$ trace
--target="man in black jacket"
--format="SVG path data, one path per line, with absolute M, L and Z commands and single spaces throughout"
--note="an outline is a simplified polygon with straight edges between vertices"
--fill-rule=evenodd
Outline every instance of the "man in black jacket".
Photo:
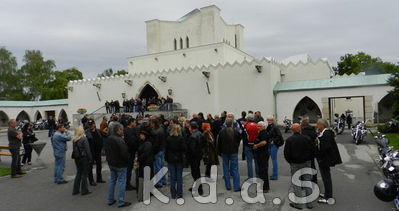
M 153 136 L 152 142 L 154 157 L 154 173 L 157 174 L 164 166 L 164 157 L 165 141 L 166 137 L 164 129 L 160 126 L 160 121 L 156 118 L 155 118 L 151 120 L 151 124 Z M 155 187 L 159 188 L 166 184 L 166 178 L 164 175 L 155 186 Z
M 95 186 L 96 184 L 94 181 L 93 175 L 92 171 L 94 162 L 96 165 L 96 171 L 97 183 L 105 183 L 105 182 L 102 178 L 102 163 L 101 159 L 102 141 L 102 137 L 101 133 L 99 129 L 96 129 L 96 125 L 93 119 L 89 119 L 87 123 L 89 128 L 85 131 L 85 134 L 88 140 L 90 146 L 91 152 L 93 159 L 93 163 L 89 163 L 89 169 L 88 176 L 90 185 Z
M 264 183 L 263 186 L 263 193 L 267 193 L 270 189 L 269 183 L 268 172 L 267 168 L 269 156 L 269 141 L 268 134 L 266 130 L 266 123 L 262 121 L 257 123 L 258 129 L 259 132 L 257 137 L 253 146 L 254 154 L 254 156 L 257 162 L 258 166 L 259 175 L 260 179 L 262 179 Z
M 310 125 L 309 122 L 309 116 L 305 115 L 302 117 L 301 128 L 301 134 L 308 137 L 312 142 L 313 143 L 314 151 L 314 153 L 316 149 L 316 145 L 317 137 L 316 128 Z M 312 155 L 311 163 L 311 167 L 312 169 L 316 169 L 315 164 L 315 154 Z M 313 174 L 315 175 L 312 175 L 312 182 L 316 183 L 317 185 L 317 174 Z
M 294 123 L 291 128 L 294 134 L 286 140 L 284 151 L 284 156 L 286 160 L 290 165 L 291 169 L 291 177 L 298 171 L 302 171 L 303 168 L 311 168 L 311 162 L 310 162 L 313 157 L 314 151 L 313 143 L 310 138 L 307 137 L 300 134 L 301 130 L 300 124 Z M 298 197 L 302 197 L 302 187 L 293 184 L 293 188 L 296 196 Z M 302 177 L 302 181 L 310 181 L 311 179 L 310 175 L 308 174 L 301 173 Z M 297 203 L 293 202 L 289 205 L 294 208 L 302 209 L 302 204 Z M 307 196 L 311 194 L 311 189 L 305 188 Z M 311 202 L 307 202 L 307 208 L 311 209 L 313 208 Z
M 192 132 L 189 138 L 188 143 L 188 153 L 190 162 L 191 170 L 191 174 L 193 178 L 194 182 L 195 181 L 201 177 L 200 168 L 200 164 L 202 157 L 203 146 L 202 145 L 202 133 L 198 130 L 198 126 L 197 122 L 194 121 L 190 123 L 190 127 Z M 203 192 L 202 185 L 200 185 L 198 189 L 198 194 L 202 196 Z M 191 193 L 192 189 L 192 188 L 188 189 Z
M 129 158 L 128 147 L 122 137 L 123 135 L 123 126 L 119 123 L 115 122 L 110 125 L 110 135 L 107 140 L 105 149 L 106 155 L 106 159 L 108 163 L 110 170 L 110 180 L 108 190 L 108 205 L 113 205 L 116 201 L 114 197 L 114 194 L 116 182 L 118 179 L 118 207 L 123 207 L 131 205 L 131 203 L 125 201 L 125 196 L 126 180 L 128 161 Z
M 333 201 L 332 183 L 330 171 L 330 167 L 332 167 L 338 164 L 342 163 L 342 162 L 337 145 L 335 141 L 335 134 L 332 130 L 328 128 L 329 126 L 328 121 L 324 119 L 319 119 L 317 122 L 317 126 L 320 133 L 318 137 L 319 142 L 318 145 L 317 159 L 318 159 L 320 173 L 324 184 L 325 194 L 321 194 L 321 197 L 318 202 L 321 203 L 326 204 L 330 201 Z
M 128 167 L 127 172 L 126 190 L 132 190 L 136 188 L 131 184 L 131 180 L 133 167 L 134 161 L 136 154 L 138 146 L 138 136 L 136 126 L 136 122 L 134 118 L 130 117 L 127 121 L 127 126 L 124 130 L 124 139 L 127 145 L 128 145 L 129 157 L 129 163 Z

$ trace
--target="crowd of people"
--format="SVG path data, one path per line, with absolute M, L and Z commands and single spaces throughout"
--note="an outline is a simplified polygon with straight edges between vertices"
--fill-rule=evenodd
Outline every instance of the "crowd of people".
M 125 113 L 137 112 L 141 112 L 144 113 L 145 111 L 149 111 L 149 106 L 153 105 L 157 106 L 157 110 L 164 111 L 170 111 L 174 108 L 172 107 L 173 101 L 173 99 L 169 96 L 165 97 L 167 98 L 161 97 L 155 97 L 155 96 L 151 98 L 141 98 L 133 99 L 135 98 L 128 99 L 124 99 L 122 103 L 122 104 L 117 100 L 106 101 L 105 104 L 106 112 L 109 113 L 121 113 L 122 110 Z
M 148 166 L 151 170 L 151 177 L 157 174 L 165 164 L 166 160 L 170 176 L 170 194 L 173 199 L 183 198 L 183 168 L 190 167 L 192 177 L 195 181 L 201 177 L 201 161 L 206 167 L 205 176 L 210 178 L 211 166 L 222 163 L 225 188 L 236 192 L 241 191 L 238 160 L 240 142 L 243 146 L 242 158 L 246 160 L 248 174 L 248 178 L 260 178 L 263 182 L 262 193 L 267 193 L 270 189 L 269 180 L 278 180 L 278 170 L 277 151 L 284 145 L 284 157 L 291 167 L 292 174 L 304 168 L 316 168 L 317 162 L 325 189 L 325 193 L 320 195 L 318 202 L 327 204 L 329 200 L 333 198 L 330 168 L 342 162 L 338 151 L 334 132 L 330 129 L 327 121 L 323 119 L 317 120 L 317 129 L 309 124 L 309 117 L 303 116 L 301 124 L 292 124 L 293 135 L 285 141 L 272 116 L 268 116 L 265 122 L 260 112 L 242 112 L 242 116 L 238 119 L 224 111 L 220 116 L 208 114 L 205 119 L 203 113 L 194 114 L 190 120 L 183 117 L 175 117 L 169 120 L 165 119 L 163 115 L 155 116 L 147 115 L 143 118 L 136 119 L 127 114 L 117 114 L 112 116 L 109 121 L 105 115 L 98 129 L 94 120 L 86 117 L 82 119 L 82 125 L 75 128 L 74 136 L 66 130 L 62 124 L 58 124 L 52 139 L 52 145 L 54 150 L 55 164 L 54 182 L 58 184 L 68 183 L 62 177 L 65 166 L 65 154 L 68 141 L 73 141 L 73 148 L 72 157 L 75 161 L 77 171 L 72 194 L 90 194 L 88 186 L 94 186 L 98 183 L 104 183 L 101 172 L 102 168 L 101 157 L 104 152 L 110 169 L 110 178 L 108 186 L 108 206 L 117 203 L 118 207 L 130 206 L 130 202 L 125 201 L 125 191 L 137 190 L 138 201 L 143 201 L 143 188 L 144 168 Z M 14 125 L 15 121 L 11 120 L 8 134 L 10 142 L 10 150 L 13 154 L 12 171 L 12 176 L 23 174 L 16 160 L 19 154 L 11 151 L 18 148 L 22 135 L 17 132 Z M 165 175 L 158 182 L 154 187 L 159 188 L 167 185 Z M 317 176 L 306 175 L 301 180 L 317 182 Z M 294 185 L 294 190 L 297 196 L 301 196 L 302 189 Z M 302 209 L 301 204 L 293 202 L 289 205 L 298 209 Z M 272 173 L 269 178 L 269 157 L 272 161 Z M 96 183 L 93 178 L 92 169 L 96 164 Z M 203 190 L 201 184 L 195 194 L 203 195 Z M 114 194 L 116 184 L 118 186 L 117 201 Z M 306 207 L 312 208 L 310 201 Z M 132 172 L 136 175 L 132 181 Z

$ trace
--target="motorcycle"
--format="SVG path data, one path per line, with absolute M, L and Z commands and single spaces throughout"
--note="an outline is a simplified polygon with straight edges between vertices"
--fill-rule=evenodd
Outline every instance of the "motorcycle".
M 290 130 L 292 122 L 290 122 L 292 121 L 286 118 L 288 117 L 285 117 L 284 121 L 283 121 L 285 125 L 285 133 L 286 133 Z
M 364 138 L 367 134 L 367 129 L 366 129 L 364 121 L 360 122 L 358 122 L 357 125 L 353 126 L 352 129 L 351 136 L 352 134 L 353 139 L 357 145 L 365 140 L 364 139 Z
M 339 135 L 343 133 L 345 126 L 344 120 L 341 118 L 340 118 L 334 121 L 334 129 L 336 133 L 337 134 Z
M 68 121 L 69 122 L 65 122 L 64 125 L 65 128 L 68 129 L 70 128 L 70 122 Z

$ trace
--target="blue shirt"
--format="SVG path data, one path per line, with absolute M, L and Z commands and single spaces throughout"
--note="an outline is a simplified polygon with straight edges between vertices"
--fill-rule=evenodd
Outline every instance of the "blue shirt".
M 52 145 L 55 153 L 56 152 L 63 152 L 67 151 L 67 146 L 66 142 L 69 141 L 71 141 L 72 137 L 67 133 L 60 133 L 58 130 L 54 135 L 52 139 Z

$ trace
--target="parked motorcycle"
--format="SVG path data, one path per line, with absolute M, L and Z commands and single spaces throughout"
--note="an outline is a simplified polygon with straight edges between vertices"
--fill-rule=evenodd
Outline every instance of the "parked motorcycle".
M 362 122 L 358 122 L 354 127 L 353 125 L 351 134 L 353 138 L 353 139 L 357 145 L 362 142 L 364 141 L 364 136 L 365 138 L 367 134 L 367 130 L 364 121 L 360 121 Z
M 284 121 L 285 127 L 285 133 L 286 133 L 290 130 L 292 123 L 291 119 L 290 121 L 287 117 L 285 117 L 283 123 Z
M 342 118 L 338 118 L 338 119 L 334 121 L 334 129 L 336 133 L 337 134 L 339 135 L 343 133 L 345 127 L 345 123 L 343 119 Z

